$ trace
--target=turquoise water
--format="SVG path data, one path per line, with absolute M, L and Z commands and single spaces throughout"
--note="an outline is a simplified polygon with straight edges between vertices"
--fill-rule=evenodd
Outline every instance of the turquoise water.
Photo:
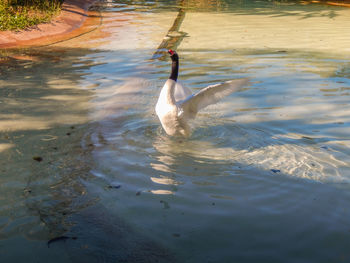
M 103 17 L 101 26 L 89 33 L 68 41 L 37 49 L 6 51 L 0 61 L 0 191 L 0 255 L 3 262 L 157 262 L 348 262 L 350 234 L 349 211 L 350 148 L 349 127 L 350 54 L 347 48 L 350 38 L 344 23 L 350 20 L 347 8 L 260 1 L 166 2 L 125 2 L 100 3 L 96 8 Z M 194 132 L 189 139 L 170 138 L 164 133 L 153 109 L 161 88 L 169 75 L 170 63 L 165 48 L 176 48 L 180 56 L 180 81 L 195 91 L 217 82 L 244 77 L 250 78 L 251 82 L 246 88 L 203 110 L 194 122 Z

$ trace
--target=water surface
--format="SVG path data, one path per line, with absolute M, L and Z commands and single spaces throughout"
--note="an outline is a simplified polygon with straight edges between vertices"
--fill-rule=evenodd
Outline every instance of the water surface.
M 346 26 L 350 21 L 349 10 L 341 7 L 260 1 L 150 2 L 110 1 L 94 7 L 102 17 L 102 25 L 87 34 L 51 46 L 28 50 L 6 51 L 0 61 L 0 152 L 1 156 L 0 201 L 0 255 L 4 262 L 76 262 L 349 262 L 349 190 L 350 168 L 349 155 L 350 35 Z M 250 86 L 201 111 L 194 123 L 193 135 L 187 139 L 168 137 L 161 128 L 154 109 L 159 91 L 169 74 L 170 62 L 165 52 L 166 48 L 176 48 L 180 56 L 180 81 L 194 91 L 222 81 L 244 77 L 252 79 Z

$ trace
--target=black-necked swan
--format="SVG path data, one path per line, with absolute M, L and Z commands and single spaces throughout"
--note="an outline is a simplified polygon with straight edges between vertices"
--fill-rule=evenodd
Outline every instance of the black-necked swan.
M 171 136 L 183 136 L 188 137 L 191 133 L 190 127 L 188 123 L 190 119 L 194 118 L 199 110 L 211 104 L 218 102 L 220 99 L 237 90 L 248 82 L 248 79 L 239 79 L 228 81 L 218 84 L 209 86 L 192 95 L 191 91 L 177 82 L 179 66 L 179 58 L 177 53 L 172 50 L 167 51 L 170 55 L 172 61 L 171 74 L 169 78 L 165 83 L 160 93 L 155 109 L 162 126 L 167 134 Z

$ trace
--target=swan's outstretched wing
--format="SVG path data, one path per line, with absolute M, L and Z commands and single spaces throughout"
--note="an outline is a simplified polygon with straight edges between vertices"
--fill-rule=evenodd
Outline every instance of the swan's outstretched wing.
M 194 118 L 199 110 L 204 108 L 209 105 L 217 102 L 221 99 L 233 92 L 239 91 L 241 87 L 248 83 L 249 80 L 245 78 L 246 79 L 239 79 L 233 80 L 218 84 L 209 86 L 201 90 L 197 93 L 183 101 L 181 104 L 182 108 L 186 118 Z

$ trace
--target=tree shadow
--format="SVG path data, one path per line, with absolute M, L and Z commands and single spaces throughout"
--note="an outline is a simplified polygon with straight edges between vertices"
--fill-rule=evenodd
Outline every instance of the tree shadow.
M 98 194 L 88 193 L 84 181 L 91 181 L 91 171 L 94 167 L 94 161 L 91 152 L 97 147 L 91 139 L 90 132 L 95 128 L 89 117 L 91 100 L 96 99 L 95 92 L 101 83 L 95 80 L 92 86 L 87 86 L 87 78 L 94 74 L 93 79 L 107 81 L 109 77 L 126 71 L 133 72 L 133 66 L 121 67 L 117 64 L 127 64 L 127 58 L 119 58 L 108 63 L 98 56 L 111 56 L 112 51 L 95 49 L 53 48 L 28 50 L 6 54 L 0 62 L 0 125 L 1 129 L 0 144 L 6 144 L 8 148 L 1 151 L 2 187 L 7 199 L 23 205 L 18 210 L 27 210 L 44 225 L 38 228 L 38 221 L 28 223 L 13 228 L 10 222 L 1 229 L 1 238 L 7 239 L 18 235 L 20 226 L 24 236 L 31 240 L 46 240 L 61 236 L 66 233 L 84 236 L 83 240 L 92 240 L 91 234 L 94 229 L 107 235 L 111 221 L 100 219 L 98 212 L 94 213 L 94 208 L 105 213 L 106 219 L 110 216 L 116 219 L 115 224 L 110 226 L 111 234 L 122 235 L 120 243 L 110 249 L 117 250 L 130 244 L 139 237 L 143 245 L 149 240 L 131 231 L 133 237 L 128 236 L 129 228 L 117 225 L 125 223 L 119 218 L 107 212 L 100 206 Z M 241 161 L 242 151 L 265 150 L 268 154 L 269 147 L 289 145 L 304 147 L 316 144 L 323 151 L 333 150 L 327 145 L 338 139 L 331 136 L 316 136 L 302 131 L 297 127 L 306 127 L 310 130 L 321 130 L 326 127 L 321 124 L 310 124 L 301 119 L 264 121 L 256 121 L 249 124 L 237 124 L 218 121 L 214 127 L 199 127 L 192 138 L 188 141 L 170 143 L 156 140 L 158 125 L 143 125 L 134 131 L 128 129 L 129 137 L 136 133 L 144 141 L 147 134 L 152 139 L 157 152 L 152 155 L 158 163 L 170 169 L 167 175 L 173 176 L 175 172 L 190 176 L 196 173 L 209 176 L 214 169 L 217 173 L 225 173 L 225 167 L 232 164 L 234 172 L 241 173 L 251 170 L 257 175 L 271 175 L 292 176 L 276 165 L 263 167 L 256 164 L 253 159 L 246 158 L 245 162 Z M 125 109 L 135 107 L 135 100 L 130 99 L 134 94 L 144 95 L 151 91 L 140 92 L 142 86 L 135 90 L 124 87 L 122 94 L 106 94 L 107 97 L 117 96 L 117 104 L 114 109 Z M 122 259 L 131 260 L 139 260 L 138 255 L 144 256 L 154 252 L 146 244 L 139 254 L 132 255 L 134 248 L 128 250 Z M 157 77 L 166 78 L 167 72 L 161 61 L 155 64 Z M 6 186 L 12 182 L 14 174 L 18 176 L 20 184 L 11 194 Z M 128 123 L 126 116 L 125 125 L 112 117 L 107 123 L 113 128 L 121 128 Z M 238 133 L 246 137 L 246 141 L 238 141 L 232 145 L 232 136 Z M 300 137 L 285 136 L 292 130 L 296 130 Z M 204 162 L 212 165 L 211 169 L 200 169 Z M 102 247 L 114 238 L 108 236 L 107 240 L 101 240 Z M 118 254 L 115 250 L 108 255 L 115 260 Z M 167 258 L 167 252 L 161 252 L 160 259 Z M 135 145 L 133 138 L 129 138 L 130 147 Z M 209 151 L 206 157 L 199 155 L 205 150 Z M 346 66 L 339 74 L 347 74 Z M 113 92 L 113 77 L 109 84 Z M 81 227 L 85 225 L 93 229 L 87 230 Z M 342 134 L 344 140 L 348 142 L 347 135 Z M 151 71 L 145 75 L 155 77 Z M 10 214 L 10 207 L 3 213 Z M 278 127 L 289 127 L 281 131 Z M 188 165 L 183 165 L 184 157 Z M 17 216 L 10 219 L 16 222 Z M 158 258 L 151 254 L 150 259 Z M 156 249 L 158 245 L 150 242 Z M 192 64 L 201 64 L 195 60 Z M 281 139 L 274 139 L 278 134 Z M 72 231 L 72 224 L 77 227 Z M 193 168 L 187 170 L 189 164 Z M 80 241 L 75 244 L 83 245 Z M 237 157 L 230 154 L 237 153 Z M 221 154 L 216 154 L 219 149 Z M 229 146 L 233 151 L 229 152 Z
M 0 188 L 7 203 L 2 205 L 1 213 L 6 222 L 0 227 L 0 239 L 5 240 L 22 236 L 29 242 L 38 241 L 46 245 L 35 248 L 40 255 L 43 249 L 48 249 L 46 243 L 50 240 L 68 235 L 76 237 L 65 249 L 76 262 L 81 262 L 77 255 L 96 263 L 103 252 L 108 242 L 115 238 L 114 234 L 121 234 L 114 246 L 109 246 L 108 260 L 138 261 L 146 257 L 149 262 L 172 262 L 169 251 L 163 249 L 161 245 L 141 235 L 116 215 L 106 214 L 106 218 L 113 217 L 113 221 L 103 222 L 104 229 L 97 222 L 100 217 L 99 195 L 88 192 L 85 182 L 94 180 L 90 170 L 94 168 L 92 152 L 96 147 L 90 137 L 90 132 L 95 124 L 90 120 L 91 101 L 99 84 L 87 85 L 86 78 L 91 74 L 90 69 L 107 63 L 94 59 L 89 59 L 90 55 L 110 51 L 74 48 L 47 47 L 43 48 L 14 51 L 5 51 L 0 61 L 0 147 L 0 161 L 1 171 Z M 4 254 L 2 259 L 9 261 L 17 260 L 20 255 Z M 80 247 L 90 245 L 100 251 L 98 252 Z M 101 234 L 97 243 L 93 228 Z M 50 249 L 59 246 L 55 241 L 50 245 Z M 86 221 L 88 215 L 94 222 Z M 24 219 L 26 223 L 17 223 Z M 16 186 L 10 187 L 14 182 Z

